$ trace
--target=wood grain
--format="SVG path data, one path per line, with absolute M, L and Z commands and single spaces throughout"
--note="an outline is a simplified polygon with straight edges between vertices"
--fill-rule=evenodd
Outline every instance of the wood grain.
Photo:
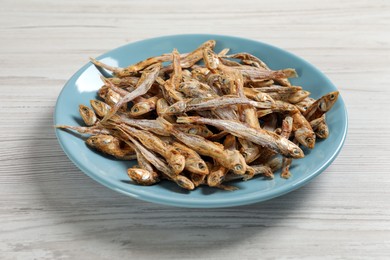
M 390 252 L 390 180 L 389 176 L 390 140 L 388 104 L 390 76 L 390 5 L 388 1 L 375 1 L 361 0 L 312 2 L 307 0 L 289 1 L 204 1 L 61 1 L 17 1 L 5 0 L 0 5 L 0 89 L 0 123 L 0 259 L 280 259 L 388 259 Z M 200 210 L 175 208 L 143 202 L 121 195 L 98 184 L 80 172 L 67 158 L 57 143 L 52 126 L 52 116 L 57 96 L 67 79 L 92 56 L 96 56 L 115 47 L 137 40 L 163 35 L 180 33 L 213 33 L 234 35 L 256 39 L 284 48 L 306 59 L 325 72 L 339 88 L 348 108 L 350 124 L 347 141 L 340 155 L 326 171 L 307 186 L 285 196 L 263 203 L 236 208 Z

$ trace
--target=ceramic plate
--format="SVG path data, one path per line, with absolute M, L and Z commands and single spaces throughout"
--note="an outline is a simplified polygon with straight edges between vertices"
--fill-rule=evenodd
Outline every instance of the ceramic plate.
M 197 207 L 202 208 L 225 207 L 249 204 L 266 200 L 288 193 L 306 184 L 326 169 L 336 157 L 343 145 L 347 131 L 347 114 L 343 99 L 339 96 L 338 101 L 327 115 L 327 121 L 330 131 L 330 135 L 328 139 L 318 141 L 314 150 L 304 150 L 306 157 L 299 160 L 294 160 L 291 169 L 292 177 L 288 179 L 281 179 L 277 173 L 273 180 L 266 180 L 260 177 L 244 182 L 234 182 L 239 190 L 232 192 L 205 187 L 200 187 L 190 192 L 186 191 L 167 181 L 151 186 L 139 186 L 131 182 L 127 176 L 126 169 L 136 163 L 131 161 L 121 161 L 109 158 L 93 151 L 87 147 L 83 140 L 61 130 L 56 130 L 56 134 L 63 149 L 73 163 L 77 165 L 84 173 L 105 186 L 129 196 L 151 202 L 183 207 Z M 228 36 L 196 34 L 197 35 L 177 35 L 154 38 L 128 44 L 108 52 L 97 58 L 105 63 L 115 66 L 124 67 L 149 57 L 171 52 L 173 48 L 177 48 L 180 53 L 190 52 L 206 40 L 213 39 L 217 41 L 216 52 L 228 47 L 232 53 L 241 52 L 249 52 L 259 57 L 269 65 L 272 69 L 295 68 L 300 77 L 291 80 L 293 84 L 298 85 L 311 92 L 312 97 L 317 98 L 329 92 L 337 89 L 326 76 L 311 64 L 293 54 L 279 48 L 260 42 L 248 39 Z M 89 99 L 96 99 L 96 92 L 102 84 L 99 77 L 100 73 L 92 64 L 88 63 L 72 76 L 63 89 L 58 98 L 54 118 L 54 124 L 80 125 L 81 120 L 78 111 L 78 104 L 89 105 Z

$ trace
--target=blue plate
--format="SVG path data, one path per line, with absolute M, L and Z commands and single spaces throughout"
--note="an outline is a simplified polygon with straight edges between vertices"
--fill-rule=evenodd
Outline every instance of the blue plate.
M 56 130 L 56 134 L 63 149 L 73 163 L 77 165 L 82 171 L 95 180 L 112 189 L 127 195 L 147 201 L 169 205 L 184 207 L 204 208 L 225 207 L 249 204 L 267 200 L 291 192 L 307 183 L 326 169 L 336 157 L 342 148 L 347 132 L 347 113 L 343 100 L 341 96 L 327 116 L 330 134 L 328 139 L 318 141 L 314 150 L 305 151 L 306 157 L 299 160 L 294 160 L 291 169 L 292 177 L 286 180 L 281 178 L 276 174 L 274 180 L 266 180 L 260 177 L 244 182 L 244 181 L 233 183 L 240 189 L 233 192 L 214 189 L 207 187 L 201 187 L 191 192 L 185 191 L 173 184 L 165 181 L 157 185 L 147 187 L 134 184 L 129 180 L 126 171 L 135 162 L 127 162 L 111 159 L 95 152 L 88 148 L 82 139 L 76 137 L 64 131 Z M 177 48 L 180 53 L 190 52 L 206 40 L 213 39 L 217 41 L 216 52 L 229 47 L 232 53 L 241 52 L 249 52 L 265 61 L 271 69 L 296 68 L 300 78 L 291 79 L 293 84 L 302 86 L 312 93 L 311 97 L 318 98 L 327 92 L 338 90 L 326 76 L 313 66 L 304 60 L 288 52 L 273 46 L 253 40 L 235 37 L 218 35 L 192 34 L 194 35 L 177 35 L 154 38 L 128 44 L 102 55 L 98 59 L 110 65 L 124 67 L 149 57 L 171 52 L 173 48 Z M 96 92 L 102 84 L 99 77 L 100 72 L 89 62 L 84 66 L 67 82 L 58 98 L 54 118 L 54 124 L 80 125 L 80 117 L 78 113 L 78 104 L 89 105 L 89 99 L 96 99 Z

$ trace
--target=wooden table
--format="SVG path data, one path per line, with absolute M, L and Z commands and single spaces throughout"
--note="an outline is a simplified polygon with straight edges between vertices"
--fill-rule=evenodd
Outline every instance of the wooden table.
M 389 129 L 390 59 L 390 6 L 388 1 L 370 1 L 366 0 L 313 2 L 308 0 L 286 1 L 211 1 L 207 0 L 187 1 L 18 1 L 4 0 L 0 8 L 0 108 L 0 156 L 0 259 L 261 259 L 390 259 L 390 133 Z M 52 117 L 56 99 L 66 80 L 92 56 L 96 56 L 118 46 L 137 40 L 164 35 L 182 33 L 214 33 L 240 36 L 264 41 L 295 53 L 321 69 L 339 88 L 348 108 L 350 126 L 347 141 L 340 155 L 324 173 L 306 186 L 290 194 L 262 203 L 242 207 L 206 210 L 177 208 L 152 204 L 127 197 L 102 186 L 85 175 L 71 163 L 59 146 L 52 127 Z

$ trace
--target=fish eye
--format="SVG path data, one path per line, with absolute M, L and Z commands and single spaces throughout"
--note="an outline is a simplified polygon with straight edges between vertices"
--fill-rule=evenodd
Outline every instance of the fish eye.
M 173 107 L 172 107 L 168 110 L 171 112 L 175 112 L 177 110 Z
M 199 163 L 198 166 L 198 168 L 202 170 L 206 168 L 206 167 L 203 163 Z
M 193 134 L 197 134 L 197 132 L 198 132 L 196 128 L 190 128 L 188 131 L 188 133 Z
M 139 111 L 138 107 L 133 107 L 132 111 L 134 112 L 138 112 Z
M 330 100 L 333 100 L 335 97 L 335 95 L 333 94 L 330 95 Z
M 313 142 L 313 139 L 309 137 L 307 139 L 306 137 L 306 142 L 309 143 Z
M 240 164 L 236 164 L 238 165 L 235 165 L 233 169 L 236 171 L 239 171 L 243 169 L 243 166 Z
M 301 153 L 300 152 L 298 149 L 294 149 L 293 152 L 293 153 L 297 155 Z

